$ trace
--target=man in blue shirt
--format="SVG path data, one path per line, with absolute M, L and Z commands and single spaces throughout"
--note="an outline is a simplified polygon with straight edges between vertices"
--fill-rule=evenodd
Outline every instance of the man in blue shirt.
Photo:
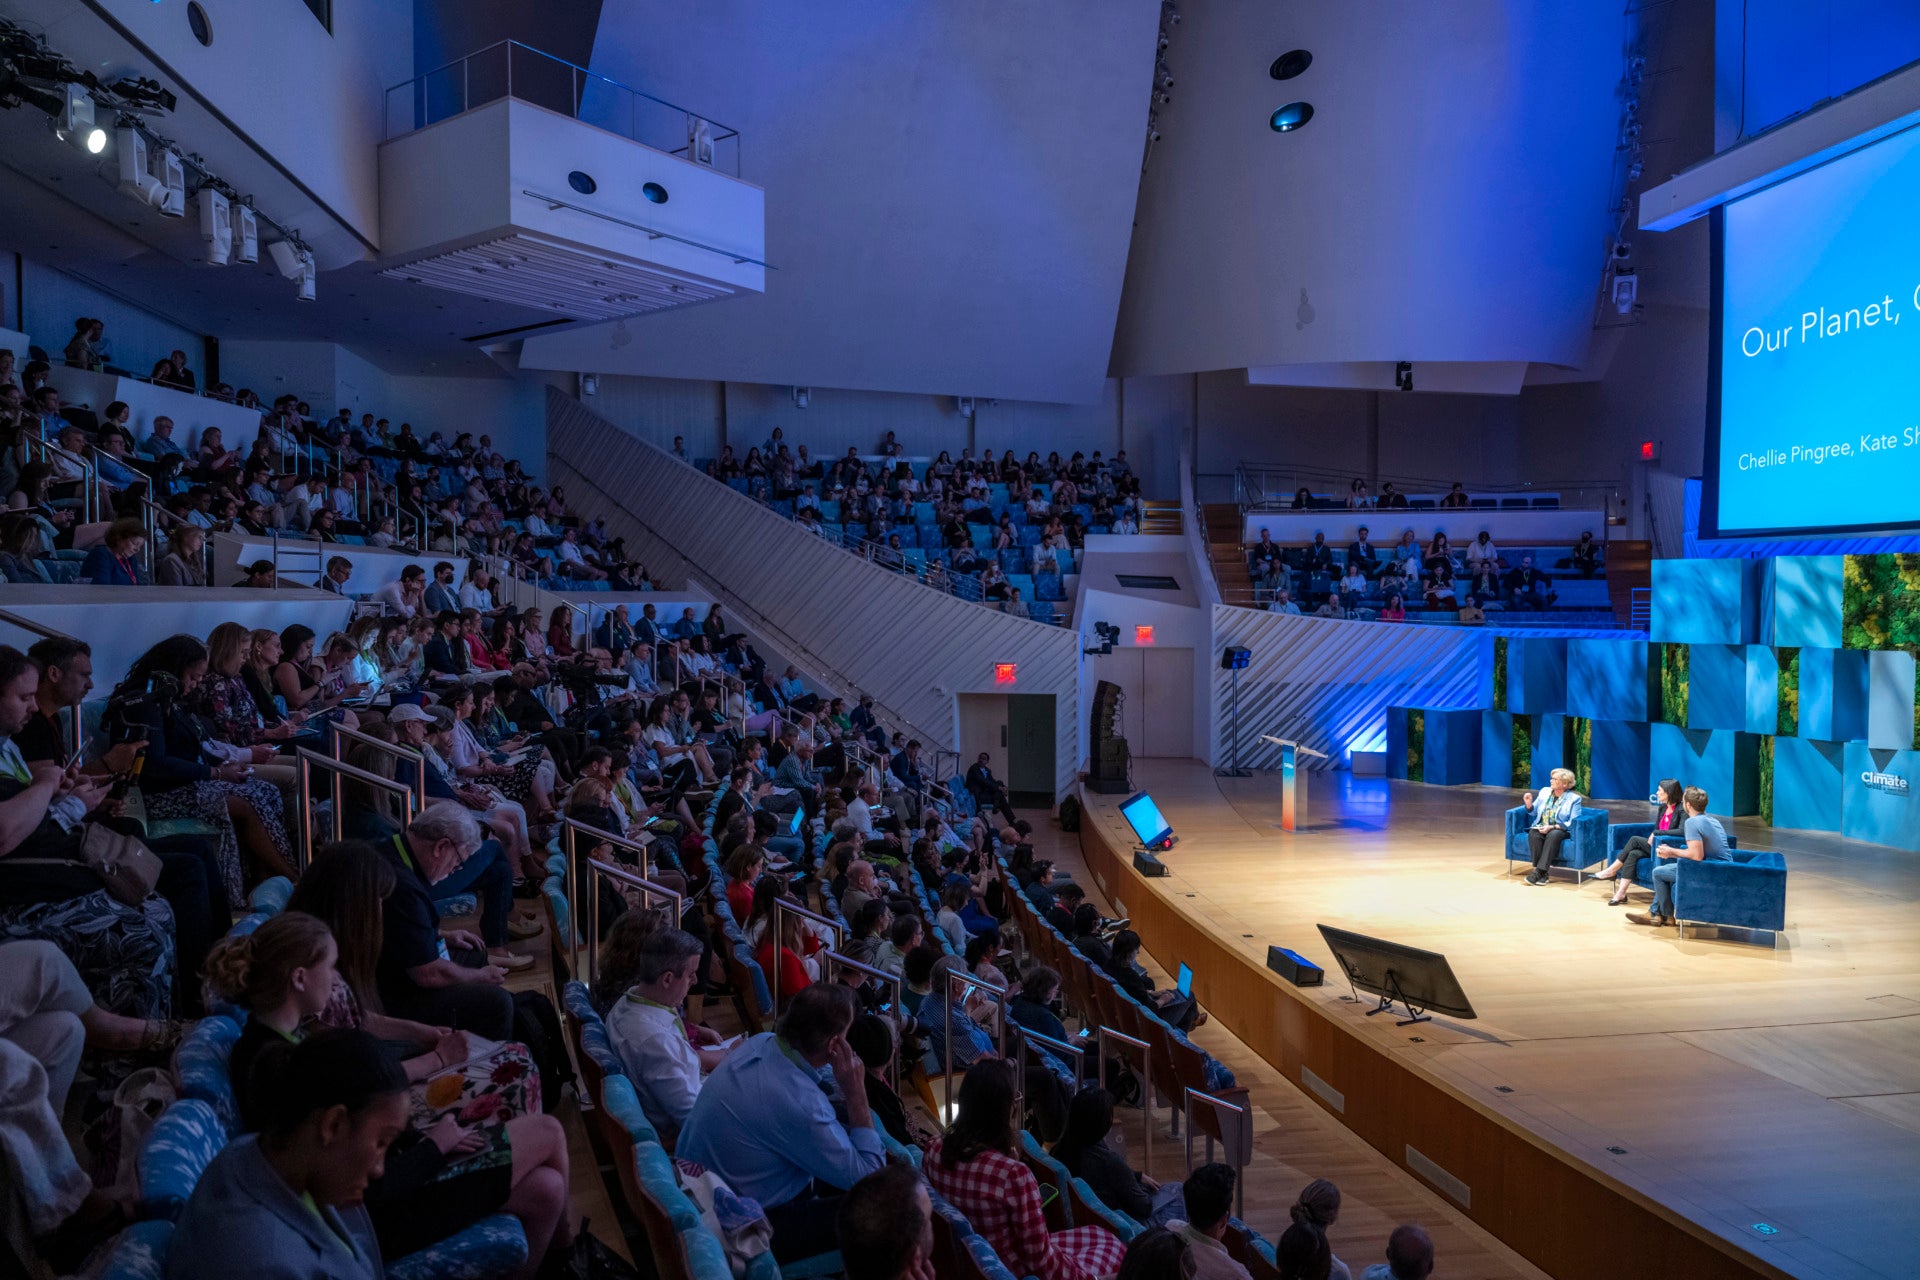
M 818 983 L 792 996 L 776 1033 L 759 1034 L 733 1053 L 707 1078 L 679 1136 L 675 1155 L 715 1170 L 735 1193 L 756 1200 L 772 1225 L 774 1258 L 784 1263 L 828 1253 L 837 1247 L 834 1224 L 839 1201 L 856 1181 L 886 1164 L 885 1150 L 867 1101 L 863 1064 L 845 1040 L 855 1012 L 854 993 L 840 984 Z M 828 1068 L 846 1109 L 845 1126 L 838 1120 L 821 1073 Z
M 1676 849 L 1666 845 L 1657 851 L 1661 860 L 1651 873 L 1655 895 L 1653 906 L 1648 914 L 1629 913 L 1628 920 L 1634 924 L 1659 927 L 1674 924 L 1674 892 L 1681 859 L 1712 862 L 1734 862 L 1724 829 L 1718 819 L 1705 814 L 1709 799 L 1708 794 L 1700 787 L 1688 787 L 1682 795 L 1687 815 L 1683 824 L 1684 847 Z

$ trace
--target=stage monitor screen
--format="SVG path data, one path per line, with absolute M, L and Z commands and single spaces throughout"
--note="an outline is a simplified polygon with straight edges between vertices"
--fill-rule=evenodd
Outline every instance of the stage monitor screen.
M 1702 532 L 1709 536 L 1792 535 L 1911 529 L 1920 520 L 1920 207 L 1920 128 L 1911 128 L 1727 204 L 1716 215 L 1715 290 Z
M 1340 968 L 1355 989 L 1402 1001 L 1410 1007 L 1464 1019 L 1478 1018 L 1445 957 L 1441 954 L 1320 924 L 1318 928 Z
M 1120 805 L 1120 811 L 1141 843 L 1149 848 L 1158 847 L 1171 833 L 1171 828 L 1149 795 L 1142 791 L 1130 797 Z

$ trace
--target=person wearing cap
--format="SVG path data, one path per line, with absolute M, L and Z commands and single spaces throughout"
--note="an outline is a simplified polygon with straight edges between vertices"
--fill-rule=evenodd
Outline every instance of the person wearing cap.
M 245 577 L 234 586 L 238 587 L 272 589 L 277 588 L 277 575 L 274 562 L 266 559 L 260 559 L 247 566 Z

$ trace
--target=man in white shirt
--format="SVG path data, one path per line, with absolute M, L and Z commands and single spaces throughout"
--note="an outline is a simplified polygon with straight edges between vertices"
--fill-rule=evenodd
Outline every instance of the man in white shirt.
M 494 604 L 490 576 L 483 566 L 476 564 L 470 568 L 469 576 L 459 589 L 458 600 L 461 609 L 474 609 L 484 614 L 493 612 Z
M 861 835 L 872 836 L 874 829 L 872 810 L 880 801 L 878 786 L 869 777 L 861 782 L 854 800 L 848 804 L 847 819 Z
M 610 1007 L 606 1021 L 610 1040 L 625 1066 L 647 1118 L 665 1136 L 677 1135 L 698 1097 L 703 1075 L 725 1055 L 715 1054 L 708 1063 L 689 1040 L 680 1008 L 698 974 L 702 943 L 680 929 L 668 928 L 650 936 L 636 960 L 633 986 Z M 720 1036 L 705 1027 L 692 1029 L 705 1048 L 719 1044 Z
M 424 568 L 416 564 L 410 564 L 404 567 L 400 578 L 383 586 L 373 593 L 372 600 L 381 606 L 383 612 L 390 612 L 409 619 L 417 612 L 425 589 L 426 575 Z
M 1188 1242 L 1196 1264 L 1193 1280 L 1251 1280 L 1249 1270 L 1229 1254 L 1223 1240 L 1230 1216 L 1236 1175 L 1231 1166 L 1211 1162 L 1190 1172 L 1180 1185 L 1187 1221 L 1172 1220 L 1168 1227 Z
M 1291 600 L 1288 588 L 1284 586 L 1276 587 L 1274 600 L 1267 606 L 1270 612 L 1300 615 L 1301 610 L 1298 604 Z

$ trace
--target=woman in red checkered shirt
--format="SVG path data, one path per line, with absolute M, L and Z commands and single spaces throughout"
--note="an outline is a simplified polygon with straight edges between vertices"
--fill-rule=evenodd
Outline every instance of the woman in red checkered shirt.
M 933 1187 L 966 1217 L 976 1232 L 986 1239 L 1012 1274 L 1042 1280 L 1088 1280 L 1117 1273 L 1125 1254 L 1125 1245 L 1105 1228 L 1091 1225 L 1057 1233 L 1047 1231 L 1038 1181 L 1022 1160 L 1015 1124 L 1013 1068 L 1002 1059 L 985 1059 L 968 1068 L 959 1093 L 957 1115 L 946 1135 L 929 1146 L 922 1167 Z

